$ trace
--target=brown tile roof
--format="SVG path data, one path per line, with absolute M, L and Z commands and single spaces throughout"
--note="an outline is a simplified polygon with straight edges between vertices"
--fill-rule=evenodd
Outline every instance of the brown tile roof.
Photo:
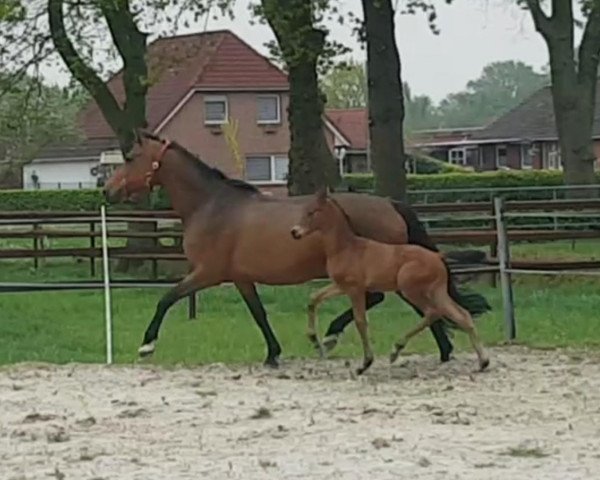
M 496 139 L 533 141 L 538 140 L 557 140 L 558 136 L 554 117 L 551 87 L 547 86 L 537 91 L 518 105 L 483 129 L 472 136 L 472 140 L 491 140 Z M 600 96 L 597 95 L 593 128 L 593 137 L 600 137 Z M 596 88 L 600 85 L 600 80 Z
M 352 109 L 327 109 L 325 113 L 327 117 L 335 127 L 350 143 L 351 149 L 358 150 L 366 150 L 368 142 L 368 114 L 366 108 L 356 108 Z
M 158 39 L 148 46 L 149 79 L 152 83 L 147 92 L 147 119 L 149 129 L 155 129 L 192 89 L 203 89 L 217 91 L 256 90 L 286 90 L 288 86 L 287 76 L 279 69 L 233 33 L 229 31 L 216 31 Z M 87 138 L 114 137 L 113 133 L 94 101 L 81 114 L 80 121 L 84 133 Z M 124 102 L 124 89 L 122 83 L 122 70 L 109 79 L 108 86 L 120 103 Z

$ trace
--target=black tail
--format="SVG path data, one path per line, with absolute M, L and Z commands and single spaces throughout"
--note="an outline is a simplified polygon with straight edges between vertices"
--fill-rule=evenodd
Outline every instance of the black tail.
M 408 243 L 418 245 L 432 251 L 438 252 L 439 250 L 433 242 L 412 208 L 405 204 L 392 200 L 392 204 L 396 210 L 403 218 L 407 226 Z M 491 310 L 491 306 L 483 295 L 474 292 L 460 291 L 455 284 L 451 273 L 447 263 L 444 261 L 448 274 L 448 292 L 451 298 L 468 311 L 475 318 Z M 462 252 L 450 252 L 446 255 L 450 260 L 454 260 L 458 263 L 475 263 L 482 260 L 483 252 L 471 250 Z M 455 326 L 453 322 L 447 321 L 445 325 Z

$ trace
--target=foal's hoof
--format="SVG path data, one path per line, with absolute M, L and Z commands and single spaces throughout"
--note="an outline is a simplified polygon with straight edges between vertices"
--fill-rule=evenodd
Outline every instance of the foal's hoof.
M 264 361 L 264 365 L 268 367 L 276 369 L 277 368 L 279 368 L 279 361 L 278 357 L 274 356 L 276 357 L 266 357 L 268 358 Z
M 357 369 L 356 371 L 357 375 L 362 375 L 365 371 L 369 369 L 373 362 L 373 358 L 367 358 L 369 359 L 365 359 L 363 363 L 363 366 Z
M 480 371 L 484 371 L 485 370 L 489 367 L 490 361 L 488 358 L 486 358 L 482 360 L 481 359 L 479 363 Z
M 326 353 L 325 349 L 319 340 L 316 334 L 308 334 L 308 338 L 309 340 L 312 344 L 314 348 L 318 353 L 320 357 L 320 358 L 324 358 Z
M 326 351 L 331 351 L 337 345 L 339 336 L 338 334 L 334 334 L 325 337 L 322 344 Z
M 400 353 L 405 347 L 405 345 L 399 344 L 395 344 L 395 348 L 394 349 L 390 355 L 390 364 L 393 364 L 398 358 Z
M 138 350 L 138 354 L 142 357 L 148 357 L 152 355 L 154 353 L 156 345 L 156 341 L 154 340 L 141 346 Z

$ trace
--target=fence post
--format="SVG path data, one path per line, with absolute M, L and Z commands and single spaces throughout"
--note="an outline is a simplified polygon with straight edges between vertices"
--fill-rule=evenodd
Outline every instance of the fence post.
M 34 269 L 37 270 L 39 266 L 39 255 L 38 257 L 39 245 L 40 241 L 37 232 L 39 229 L 39 225 L 37 222 L 32 224 L 33 234 L 33 249 L 35 253 L 34 254 Z
M 112 319 L 111 293 L 110 290 L 110 271 L 108 251 L 108 239 L 106 215 L 106 209 L 104 205 L 102 205 L 100 211 L 102 235 L 102 255 L 103 267 L 104 293 L 105 305 L 104 310 L 105 316 L 106 338 L 106 364 L 113 364 L 113 342 Z
M 511 278 L 511 274 L 507 271 L 510 267 L 510 254 L 509 245 L 504 217 L 504 201 L 500 196 L 494 199 L 494 206 L 496 221 L 496 227 L 498 243 L 498 261 L 500 273 L 501 284 L 506 337 L 507 341 L 515 340 L 516 336 L 516 325 L 514 311 L 514 302 Z
M 90 249 L 95 250 L 96 243 L 95 240 L 95 222 L 93 221 L 91 222 L 90 223 Z M 90 257 L 90 273 L 91 277 L 95 277 L 96 273 L 95 262 L 95 254 L 93 251 Z
M 498 258 L 498 242 L 497 238 L 490 243 L 490 258 Z M 496 224 L 495 213 L 495 205 L 493 199 L 490 199 L 491 207 L 491 214 L 492 218 L 491 225 L 492 230 L 497 230 Z M 498 287 L 497 286 L 497 273 L 493 271 L 490 275 L 490 286 L 494 288 Z
M 197 299 L 195 291 L 194 293 L 190 294 L 189 297 L 188 312 L 188 316 L 189 320 L 193 320 L 197 318 Z

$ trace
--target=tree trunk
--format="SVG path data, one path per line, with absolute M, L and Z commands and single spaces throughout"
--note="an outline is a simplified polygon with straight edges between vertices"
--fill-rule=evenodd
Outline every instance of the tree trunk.
M 290 164 L 288 182 L 289 195 L 311 194 L 323 186 L 335 186 L 339 179 L 339 169 L 325 139 L 323 119 L 324 109 L 324 97 L 319 88 L 317 73 L 317 63 L 324 50 L 326 33 L 314 27 L 312 4 L 309 0 L 261 0 L 263 14 L 274 32 L 289 73 L 290 97 L 288 112 L 291 142 L 289 153 Z
M 290 169 L 288 181 L 288 188 L 290 195 L 298 195 L 314 193 L 321 186 L 334 186 L 339 173 L 335 162 L 324 137 L 323 126 L 323 112 L 324 102 L 317 83 L 316 65 L 311 62 L 293 66 L 289 69 L 290 89 L 290 101 L 288 111 L 291 143 L 289 152 L 290 164 Z
M 579 49 L 575 50 L 575 22 L 572 1 L 552 0 L 552 16 L 547 16 L 542 9 L 540 0 L 526 0 L 538 32 L 543 36 L 549 52 L 554 112 L 564 172 L 565 185 L 589 185 L 595 183 L 594 168 L 596 160 L 593 147 L 592 133 L 595 110 L 598 66 L 600 50 L 600 6 L 596 3 L 590 8 Z M 567 193 L 572 197 L 585 197 L 598 195 L 596 189 L 574 189 Z
M 390 197 L 402 201 L 406 194 L 406 177 L 403 132 L 404 109 L 400 60 L 394 36 L 394 12 L 390 0 L 362 0 L 364 14 L 367 43 L 367 61 L 370 150 L 372 166 L 375 176 L 375 190 L 378 195 Z

